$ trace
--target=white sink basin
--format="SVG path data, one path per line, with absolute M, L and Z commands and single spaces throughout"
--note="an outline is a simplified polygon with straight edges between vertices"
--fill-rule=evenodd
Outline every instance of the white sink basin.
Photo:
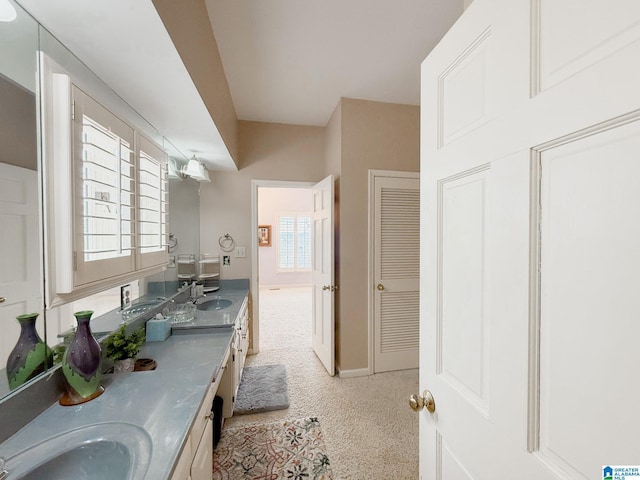
M 48 479 L 55 480 L 84 478 L 94 480 L 121 479 L 136 480 L 144 478 L 148 467 L 152 449 L 151 439 L 145 430 L 132 424 L 120 422 L 111 422 L 91 425 L 59 434 L 29 448 L 6 460 L 5 468 L 9 473 L 9 478 L 32 480 Z
M 215 310 L 221 310 L 227 308 L 232 305 L 233 302 L 227 299 L 214 298 L 214 299 L 205 301 L 197 305 L 198 310 L 204 310 L 208 311 Z

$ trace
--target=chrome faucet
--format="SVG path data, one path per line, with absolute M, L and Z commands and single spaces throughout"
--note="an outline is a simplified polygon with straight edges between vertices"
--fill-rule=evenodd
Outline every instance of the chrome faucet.
M 203 290 L 203 286 L 198 286 L 196 282 L 195 281 L 191 284 L 190 289 L 190 300 L 193 304 L 197 304 L 197 301 L 201 298 L 205 297 L 206 295 Z

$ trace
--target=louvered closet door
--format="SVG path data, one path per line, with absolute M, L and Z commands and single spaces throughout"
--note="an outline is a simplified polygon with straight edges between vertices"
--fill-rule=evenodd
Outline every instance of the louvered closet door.
M 419 340 L 419 185 L 418 174 L 411 173 L 412 178 L 404 178 L 376 176 L 374 182 L 375 190 L 374 221 L 374 315 L 374 372 L 378 372 L 414 368 L 418 368 Z

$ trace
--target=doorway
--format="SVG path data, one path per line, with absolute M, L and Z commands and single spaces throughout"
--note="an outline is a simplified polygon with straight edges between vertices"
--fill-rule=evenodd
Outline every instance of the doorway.
M 258 239 L 255 243 L 252 259 L 252 282 L 254 342 L 252 352 L 274 349 L 280 345 L 305 342 L 311 347 L 311 330 L 305 326 L 312 315 L 311 292 L 310 244 L 311 240 L 307 221 L 312 211 L 312 183 L 303 182 L 258 181 L 254 185 L 254 196 L 252 225 L 257 225 Z M 282 318 L 286 316 L 291 321 L 282 323 Z
M 251 288 L 254 293 L 252 309 L 252 333 L 253 343 L 250 350 L 253 354 L 259 352 L 260 338 L 260 302 L 259 293 L 260 289 L 259 258 L 258 250 L 261 244 L 270 243 L 267 239 L 268 233 L 272 228 L 265 224 L 261 228 L 258 222 L 259 188 L 308 188 L 312 196 L 312 216 L 310 220 L 289 219 L 294 238 L 310 234 L 312 239 L 308 254 L 311 271 L 312 297 L 312 324 L 311 333 L 313 350 L 331 377 L 335 374 L 335 293 L 338 287 L 335 283 L 335 247 L 334 214 L 335 202 L 334 187 L 335 179 L 331 174 L 317 183 L 252 180 L 252 227 L 256 232 L 256 241 L 252 242 L 252 273 Z M 299 266 L 296 259 L 306 257 L 296 249 L 300 242 L 295 240 L 292 254 L 293 264 Z M 282 238 L 277 231 L 274 237 L 274 241 L 293 242 Z M 289 204 L 289 209 L 296 206 Z
M 258 221 L 259 243 L 258 254 L 259 314 L 262 326 L 261 351 L 285 348 L 311 347 L 311 318 L 312 314 L 311 287 L 311 249 L 312 193 L 310 188 L 282 187 L 259 187 L 258 192 Z

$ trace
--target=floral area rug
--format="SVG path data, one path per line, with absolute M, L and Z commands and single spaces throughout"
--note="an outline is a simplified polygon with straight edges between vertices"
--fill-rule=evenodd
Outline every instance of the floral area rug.
M 321 429 L 317 418 L 304 419 L 264 424 L 255 424 L 225 429 L 213 455 L 213 480 L 281 480 L 334 480 L 330 467 Z

